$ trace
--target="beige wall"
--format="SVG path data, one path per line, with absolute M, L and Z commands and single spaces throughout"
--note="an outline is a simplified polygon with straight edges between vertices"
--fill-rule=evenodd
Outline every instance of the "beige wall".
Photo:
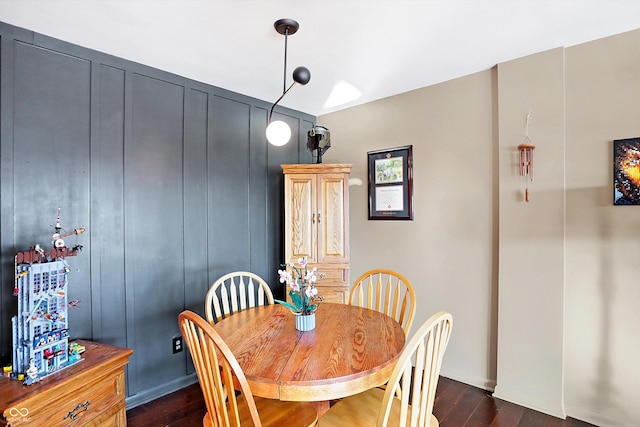
M 443 370 L 447 375 L 481 387 L 492 388 L 495 384 L 497 278 L 494 262 L 497 257 L 495 239 L 497 214 L 494 170 L 496 163 L 495 96 L 493 92 L 493 72 L 487 71 L 460 79 L 320 117 L 318 122 L 332 130 L 332 147 L 325 155 L 322 161 L 353 163 L 352 178 L 363 180 L 363 186 L 350 186 L 351 280 L 370 268 L 381 267 L 400 271 L 409 279 L 415 288 L 419 302 L 414 326 L 423 322 L 434 312 L 443 309 L 453 312 L 456 332 L 452 338 Z M 414 184 L 414 221 L 367 221 L 367 151 L 413 144 Z
M 454 332 L 443 366 L 443 375 L 480 387 L 494 389 L 499 396 L 558 416 L 567 415 L 604 426 L 640 425 L 640 369 L 636 368 L 640 355 L 640 284 L 640 207 L 613 207 L 612 202 L 612 139 L 640 137 L 640 123 L 636 100 L 640 99 L 640 30 L 582 45 L 556 49 L 501 64 L 494 69 L 320 117 L 317 121 L 331 130 L 333 147 L 324 155 L 324 162 L 354 163 L 352 177 L 361 179 L 364 185 L 351 187 L 350 202 L 352 279 L 369 268 L 385 267 L 402 271 L 413 283 L 420 301 L 415 326 L 441 308 L 454 314 Z M 413 144 L 415 221 L 367 221 L 367 151 Z M 527 113 L 532 117 L 529 135 L 535 145 L 535 182 L 530 185 L 531 201 L 527 204 L 522 197 L 524 182 L 517 174 L 517 145 L 523 140 Z
M 612 140 L 640 136 L 640 30 L 566 49 L 567 162 L 566 185 L 566 319 L 565 400 L 567 412 L 598 421 L 603 425 L 640 426 L 640 206 L 613 206 Z
M 564 49 L 559 48 L 498 65 L 499 143 L 500 169 L 499 186 L 499 253 L 498 356 L 496 397 L 524 405 L 560 417 L 564 417 L 563 397 L 564 283 L 564 146 Z M 534 182 L 529 184 L 530 202 L 523 201 L 523 193 L 527 187 L 526 178 L 519 176 L 519 154 L 517 146 L 525 140 L 526 134 L 535 146 L 534 155 Z M 527 116 L 529 116 L 529 127 L 527 132 Z

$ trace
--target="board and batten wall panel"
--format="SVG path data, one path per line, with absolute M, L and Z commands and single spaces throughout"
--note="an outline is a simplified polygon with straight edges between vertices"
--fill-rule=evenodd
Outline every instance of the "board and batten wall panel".
M 183 136 L 184 86 L 133 73 L 131 77 L 130 122 L 125 134 L 124 170 L 125 186 L 125 268 L 127 279 L 127 302 L 128 318 L 132 320 L 130 343 L 138 349 L 135 357 L 145 360 L 146 364 L 137 364 L 135 373 L 129 368 L 129 385 L 132 392 L 153 387 L 176 378 L 184 368 L 178 364 L 164 364 L 163 360 L 170 348 L 166 330 L 178 332 L 176 320 L 180 307 L 176 307 L 175 301 L 182 301 L 184 297 L 183 229 L 180 225 L 184 223 L 183 212 Z
M 13 44 L 14 61 L 13 66 L 13 130 L 12 150 L 14 181 L 12 204 L 15 230 L 13 250 L 3 250 L 3 259 L 12 258 L 16 251 L 28 250 L 31 245 L 39 244 L 46 250 L 52 249 L 51 237 L 54 231 L 58 207 L 61 212 L 61 225 L 68 231 L 89 225 L 90 143 L 91 63 L 87 60 L 51 50 L 16 41 Z M 66 258 L 70 269 L 67 293 L 68 299 L 84 301 L 85 306 L 90 307 L 91 295 L 88 244 L 78 257 Z M 74 336 L 91 336 L 91 311 L 86 310 L 68 310 L 69 321 L 75 325 Z M 79 242 L 85 244 L 86 237 L 69 236 L 65 240 L 69 248 Z M 12 330 L 5 327 L 3 332 Z
M 215 215 L 209 216 L 209 265 L 222 274 L 236 270 L 250 270 L 249 250 L 250 246 L 250 217 L 252 213 L 249 207 L 249 186 L 250 162 L 237 162 L 238 159 L 250 159 L 249 141 L 250 135 L 250 104 L 223 97 L 215 97 L 213 104 L 213 132 L 212 149 L 208 151 L 208 181 L 212 184 L 209 188 L 209 212 L 221 212 L 221 216 Z M 220 221 L 221 217 L 227 218 L 226 222 Z
M 0 22 L 0 139 L 1 185 L 0 238 L 2 255 L 0 293 L 0 363 L 11 364 L 11 317 L 18 310 L 13 291 L 15 253 L 37 243 L 49 246 L 59 207 L 64 228 L 87 227 L 86 233 L 68 238 L 68 245 L 81 244 L 85 247 L 77 257 L 70 257 L 70 298 L 79 300 L 78 308 L 70 311 L 70 338 L 83 338 L 134 349 L 127 370 L 127 408 L 131 408 L 197 381 L 187 352 L 172 354 L 172 338 L 180 335 L 176 315 L 186 308 L 204 314 L 204 298 L 211 282 L 224 273 L 245 268 L 266 278 L 277 296 L 283 293 L 276 270 L 282 259 L 282 206 L 283 180 L 280 164 L 302 161 L 307 132 L 315 117 L 279 107 L 275 114 L 292 125 L 292 141 L 285 147 L 269 147 L 264 134 L 269 103 L 88 49 Z
M 102 65 L 94 67 L 96 75 L 95 79 L 96 107 L 92 111 L 92 127 L 95 131 L 92 139 L 91 150 L 91 225 L 87 231 L 91 239 L 92 246 L 91 257 L 91 283 L 106 283 L 109 286 L 100 286 L 92 293 L 93 333 L 94 339 L 125 347 L 127 343 L 126 337 L 121 331 L 126 330 L 126 306 L 120 303 L 125 300 L 125 275 L 124 202 L 123 198 L 124 186 L 124 105 L 125 73 L 123 69 Z
M 253 271 L 257 273 L 262 277 L 272 283 L 279 284 L 276 279 L 280 256 L 277 245 L 280 240 L 276 240 L 270 244 L 269 236 L 273 233 L 273 227 L 262 232 L 255 232 L 265 224 L 273 224 L 273 220 L 267 217 L 267 207 L 273 197 L 268 197 L 267 182 L 263 177 L 268 176 L 267 171 L 272 170 L 276 173 L 278 165 L 275 164 L 269 167 L 267 152 L 270 144 L 266 143 L 266 137 L 255 137 L 264 135 L 268 111 L 254 105 L 251 109 L 250 116 L 250 130 L 252 137 L 249 141 L 250 148 L 249 171 L 249 190 L 250 229 L 255 231 L 250 234 L 250 262 Z
M 202 295 L 206 295 L 211 280 L 208 273 L 207 244 L 208 235 L 207 204 L 208 185 L 207 174 L 207 160 L 209 129 L 209 117 L 211 113 L 209 106 L 211 97 L 204 91 L 191 88 L 186 92 L 185 109 L 184 162 L 184 237 L 185 299 L 186 307 L 204 316 L 204 305 L 202 301 Z

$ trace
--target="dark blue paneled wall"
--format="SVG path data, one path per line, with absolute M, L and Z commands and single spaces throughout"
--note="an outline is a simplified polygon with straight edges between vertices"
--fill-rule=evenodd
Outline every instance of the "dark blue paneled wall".
M 18 311 L 13 291 L 15 253 L 37 243 L 50 248 L 58 207 L 62 214 L 62 226 L 69 230 L 86 226 L 87 233 L 67 238 L 68 246 L 81 243 L 84 247 L 78 257 L 69 257 L 69 299 L 81 301 L 69 316 L 72 337 L 89 339 L 134 349 L 127 372 L 130 407 L 195 381 L 187 353 L 172 354 L 171 338 L 178 335 L 177 314 L 186 308 L 203 313 L 203 301 L 210 282 L 232 270 L 250 270 L 268 279 L 276 295 L 282 296 L 276 273 L 283 254 L 283 179 L 280 163 L 312 162 L 305 148 L 305 136 L 315 117 L 280 108 L 278 116 L 293 128 L 293 141 L 283 148 L 267 145 L 264 133 L 270 103 L 252 98 L 0 23 L 0 205 L 1 284 L 0 301 L 0 344 L 2 364 L 11 363 L 11 318 Z

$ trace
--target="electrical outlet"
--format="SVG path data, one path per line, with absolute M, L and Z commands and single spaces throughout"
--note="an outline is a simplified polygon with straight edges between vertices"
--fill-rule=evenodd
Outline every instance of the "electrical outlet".
M 175 354 L 183 351 L 183 343 L 181 335 L 180 337 L 174 337 L 172 341 L 173 341 L 173 354 Z

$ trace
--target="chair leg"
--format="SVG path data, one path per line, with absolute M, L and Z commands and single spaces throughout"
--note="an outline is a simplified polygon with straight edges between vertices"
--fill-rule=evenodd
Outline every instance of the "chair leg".
M 206 412 L 203 418 L 203 427 L 213 427 L 212 424 L 211 418 L 209 416 L 208 412 Z

